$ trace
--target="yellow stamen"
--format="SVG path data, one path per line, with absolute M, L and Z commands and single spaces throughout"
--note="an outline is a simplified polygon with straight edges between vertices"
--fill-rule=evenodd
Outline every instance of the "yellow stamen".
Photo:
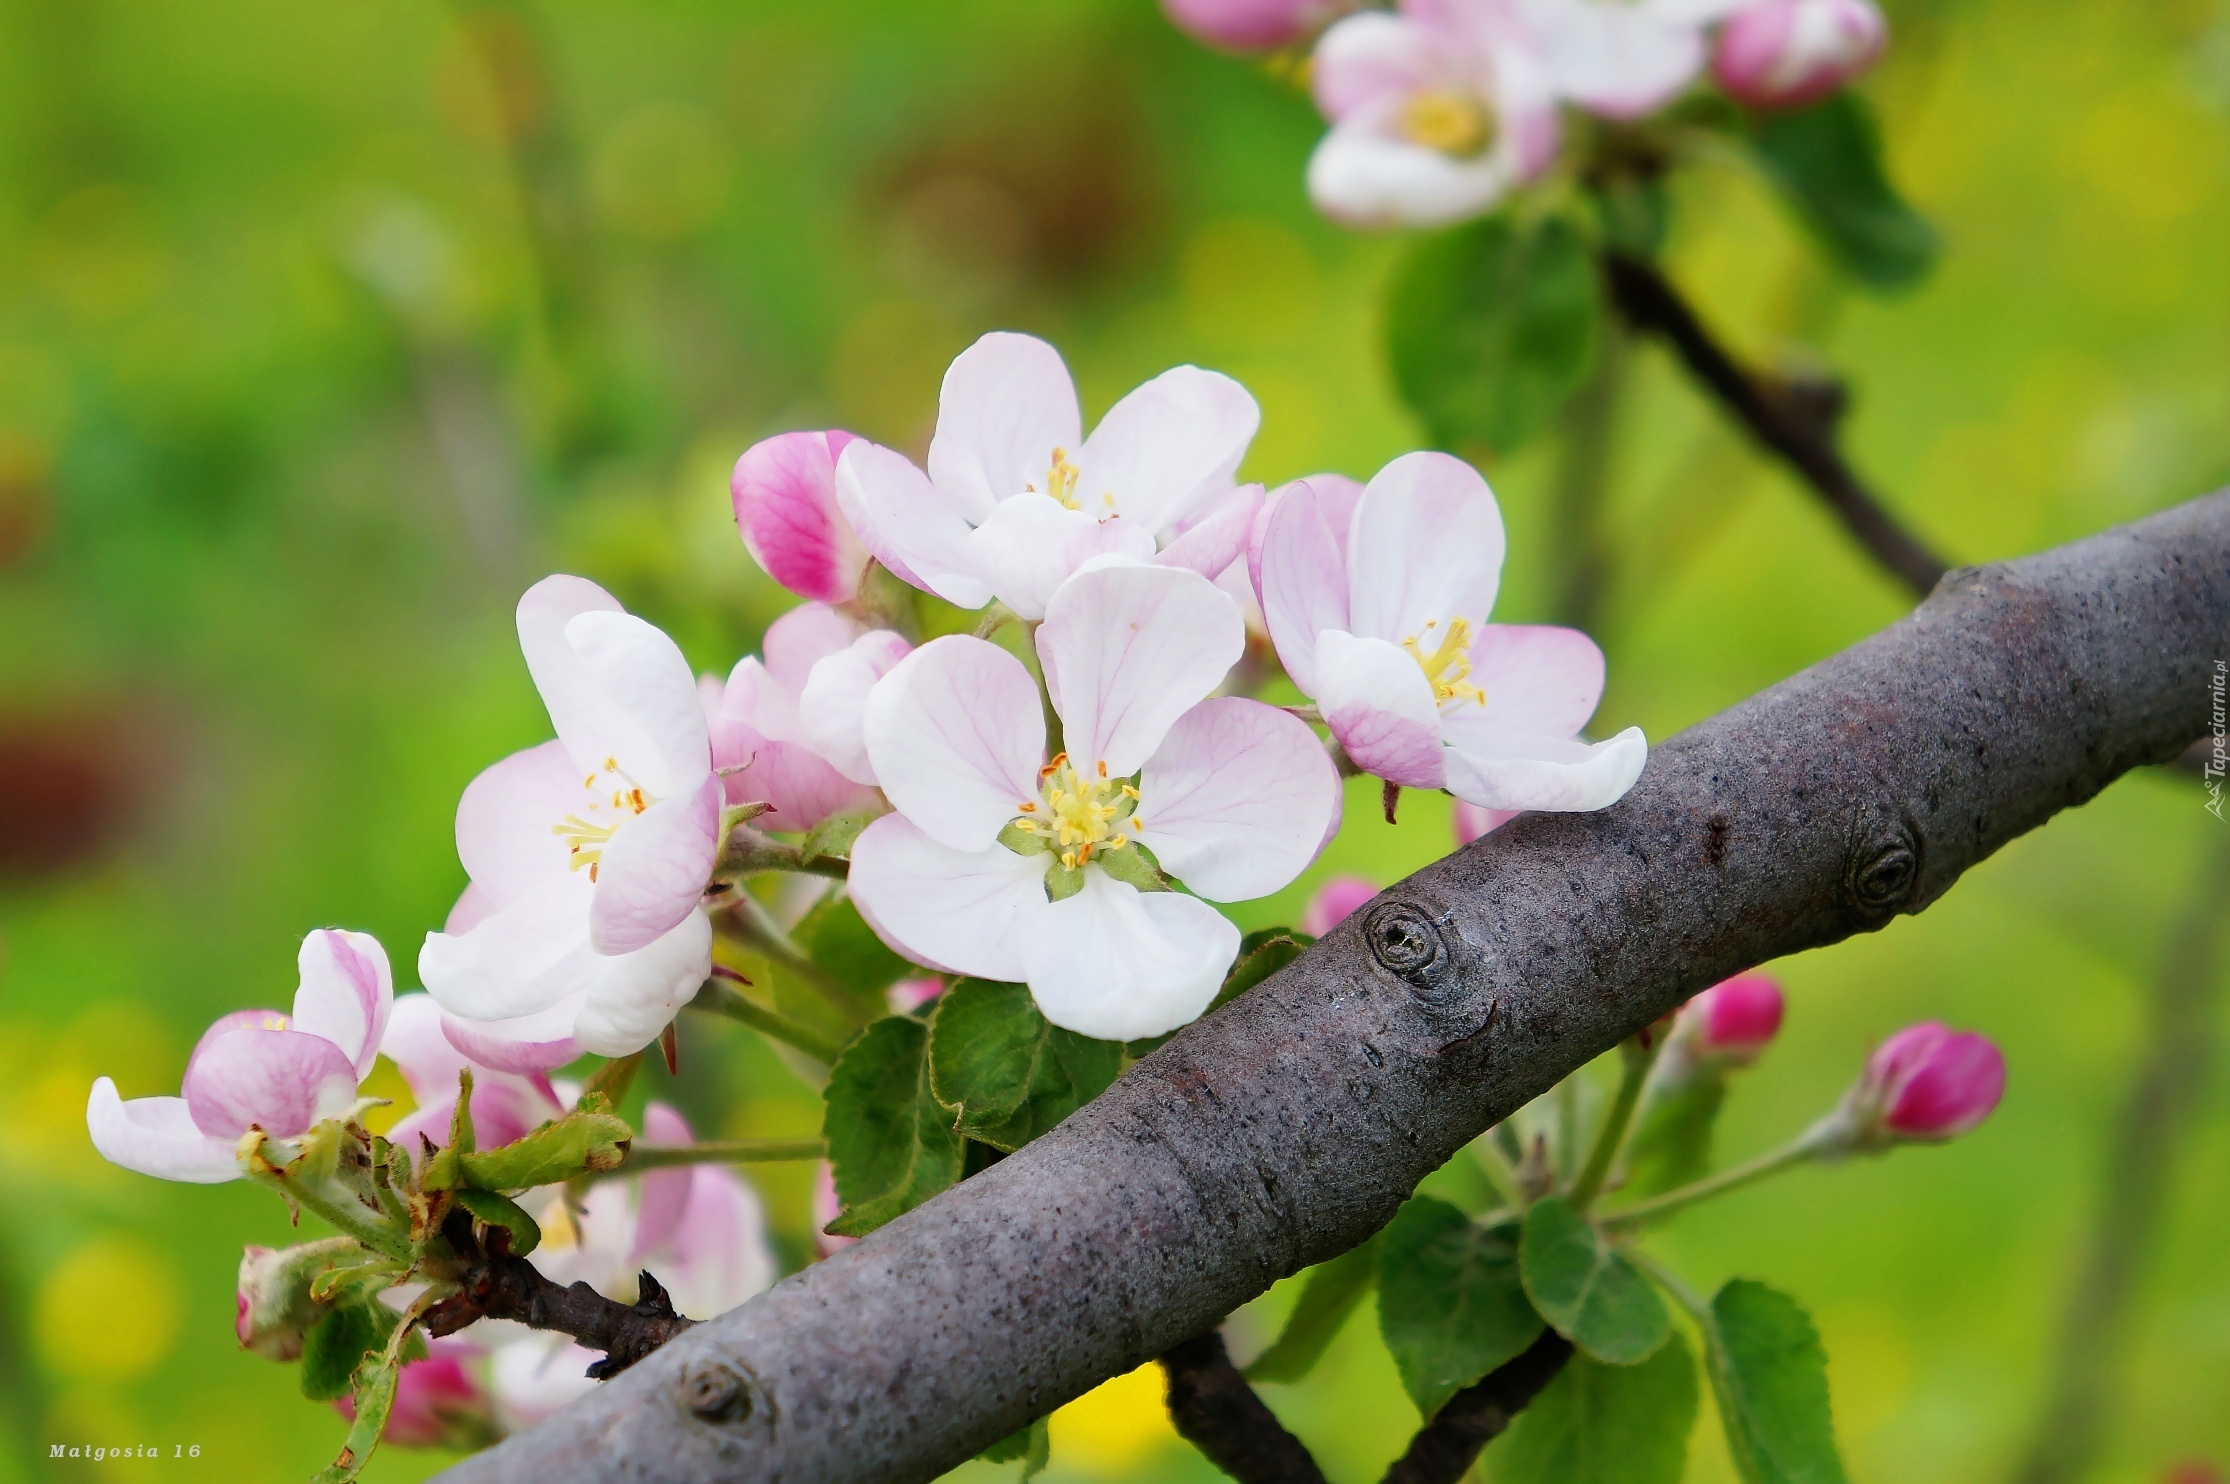
M 1400 119 L 1401 132 L 1412 142 L 1453 156 L 1467 157 L 1479 155 L 1492 144 L 1496 133 L 1494 116 L 1476 99 L 1450 90 L 1430 89 L 1414 94 L 1403 107 Z
M 1074 510 L 1082 509 L 1075 492 L 1081 472 L 1068 458 L 1064 449 L 1057 447 L 1052 451 L 1052 460 L 1048 470 L 1046 493 L 1065 507 Z
M 1016 826 L 1053 844 L 1064 867 L 1072 870 L 1090 861 L 1094 851 L 1118 849 L 1130 844 L 1131 811 L 1139 797 L 1135 786 L 1108 778 L 1105 761 L 1101 761 L 1088 773 L 1079 771 L 1064 752 L 1040 770 L 1042 798 L 1017 804 Z
M 578 1227 L 562 1195 L 552 1199 L 537 1220 L 541 1230 L 541 1246 L 551 1250 L 564 1250 L 578 1247 L 581 1241 Z
M 1401 645 L 1417 662 L 1431 685 L 1436 704 L 1445 704 L 1453 700 L 1469 700 L 1484 705 L 1487 699 L 1483 690 L 1465 680 L 1472 670 L 1468 657 L 1470 625 L 1466 618 L 1458 616 L 1451 619 L 1439 645 L 1429 653 L 1422 649 L 1419 636 L 1404 639 Z M 1432 620 L 1425 625 L 1427 635 L 1439 624 Z

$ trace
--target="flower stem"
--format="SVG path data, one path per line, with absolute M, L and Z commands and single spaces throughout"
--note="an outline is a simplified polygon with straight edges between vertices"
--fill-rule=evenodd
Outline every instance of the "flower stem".
M 1575 1207 L 1584 1212 L 1599 1193 L 1625 1143 L 1643 1089 L 1656 1058 L 1659 1042 L 1635 1037 L 1624 1043 L 1621 1050 L 1621 1078 L 1612 1107 L 1601 1125 L 1586 1162 L 1572 1188 L 1570 1199 Z
M 1658 1219 L 1705 1200 L 1717 1197 L 1814 1158 L 1819 1149 L 1809 1134 L 1742 1164 L 1604 1216 L 1606 1226 L 1623 1229 Z
M 355 1203 L 334 1201 L 275 1170 L 268 1173 L 251 1169 L 250 1177 L 281 1193 L 296 1205 L 319 1216 L 340 1232 L 373 1250 L 407 1262 L 413 1256 L 409 1239 L 386 1222 L 375 1218 Z
M 1648 1253 L 1629 1247 L 1623 1250 L 1626 1257 L 1651 1278 L 1702 1326 L 1708 1327 L 1714 1322 L 1709 1303 L 1668 1266 Z
M 811 1160 L 823 1157 L 827 1148 L 820 1138 L 803 1137 L 786 1139 L 745 1139 L 701 1142 L 693 1145 L 679 1146 L 636 1144 L 613 1175 L 625 1175 L 648 1169 L 712 1163 L 751 1163 Z
M 813 1029 L 756 1003 L 719 979 L 709 979 L 690 1003 L 690 1008 L 726 1016 L 750 1027 L 771 1039 L 784 1043 L 826 1064 L 833 1064 L 841 1048 L 832 1040 Z
M 1494 1200 L 1522 1206 L 1525 1200 L 1523 1186 L 1517 1171 L 1490 1132 L 1471 1142 L 1469 1148 L 1495 1193 Z
M 769 960 L 771 964 L 807 982 L 841 1010 L 856 1011 L 856 996 L 798 946 L 756 897 L 740 890 L 731 904 L 729 920 L 742 944 Z

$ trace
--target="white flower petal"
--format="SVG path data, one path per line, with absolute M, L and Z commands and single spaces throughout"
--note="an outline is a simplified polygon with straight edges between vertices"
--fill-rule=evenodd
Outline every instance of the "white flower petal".
M 590 912 L 590 943 L 600 955 L 631 954 L 668 933 L 699 907 L 719 848 L 719 824 L 724 796 L 723 781 L 707 774 L 692 795 L 662 799 L 620 829 L 602 848 Z
M 1248 537 L 1263 502 L 1263 486 L 1252 484 L 1241 487 L 1210 507 L 1152 558 L 1154 564 L 1186 568 L 1214 581 L 1237 565 L 1247 549 Z
M 1155 750 L 1175 720 L 1215 689 L 1244 652 L 1244 621 L 1235 602 L 1206 579 L 1185 569 L 1112 565 L 1080 573 L 1054 594 L 1036 641 L 1053 705 L 1063 721 L 1065 748 L 1081 770 L 1104 761 L 1111 777 L 1134 773 Z
M 617 714 L 600 682 L 565 635 L 565 627 L 573 618 L 589 612 L 623 613 L 621 605 L 599 586 L 577 577 L 556 574 L 532 585 L 517 604 L 516 623 L 524 659 L 560 740 L 574 763 L 574 772 L 583 776 L 600 768 L 605 758 L 627 751 L 641 753 L 648 742 L 631 719 Z
M 623 1056 L 641 1049 L 656 1038 L 703 986 L 711 971 L 712 927 L 705 911 L 693 911 L 669 932 L 643 948 L 621 955 L 591 955 L 589 982 L 573 1034 L 583 1050 L 603 1056 Z
M 587 988 L 591 972 L 586 899 L 556 900 L 531 896 L 492 915 L 462 934 L 429 933 L 418 957 L 419 974 L 427 990 L 445 1010 L 469 1020 L 506 1021 L 544 1011 Z
M 497 909 L 529 896 L 571 892 L 585 899 L 589 887 L 584 873 L 573 873 L 567 844 L 554 830 L 566 815 L 579 812 L 589 800 L 584 778 L 564 744 L 554 740 L 509 756 L 485 769 L 467 785 L 458 805 L 455 833 L 459 857 L 478 893 Z
M 1557 90 L 1591 111 L 1615 118 L 1634 118 L 1654 110 L 1687 85 L 1703 67 L 1705 49 L 1700 21 L 1677 6 L 1627 3 L 1623 0 L 1521 0 L 1521 8 L 1534 29 Z
M 443 1012 L 440 1029 L 450 1045 L 476 1064 L 497 1071 L 524 1075 L 546 1073 L 577 1059 L 583 1052 L 573 1035 L 583 996 L 576 994 L 541 1012 L 508 1020 L 488 1021 L 471 1020 Z
M 989 518 L 996 504 L 1029 488 L 1044 489 L 1055 448 L 1074 456 L 1081 440 L 1081 422 L 1074 385 L 1057 351 L 1044 341 L 1022 334 L 995 332 L 981 337 L 951 363 L 941 385 L 938 423 L 928 456 L 929 477 L 967 521 L 978 524 Z
M 1465 617 L 1475 628 L 1485 622 L 1494 602 L 1504 555 L 1504 530 L 1497 503 L 1485 480 L 1466 462 L 1438 452 L 1418 452 L 1394 459 L 1371 480 L 1353 514 L 1349 564 L 1351 633 L 1398 643 L 1414 636 L 1430 650 L 1437 640 L 1424 627 L 1437 621 L 1441 635 L 1452 617 Z
M 1087 866 L 1081 891 L 1050 906 L 1030 922 L 1022 945 L 1031 995 L 1049 1022 L 1080 1034 L 1104 1040 L 1133 1040 L 1163 1034 L 1198 1018 L 1213 1000 L 1241 943 L 1238 929 L 1203 901 L 1175 892 L 1142 893 Z
M 1451 716 L 1447 723 L 1446 786 L 1458 798 L 1489 809 L 1583 812 L 1609 807 L 1633 787 L 1647 761 L 1647 742 L 1639 728 L 1630 728 L 1605 741 L 1590 745 L 1576 740 L 1508 733 L 1485 723 L 1466 723 Z
M 1284 488 L 1264 523 L 1258 552 L 1251 558 L 1267 629 L 1287 674 L 1305 695 L 1316 696 L 1316 636 L 1327 630 L 1350 631 L 1345 545 L 1356 498 L 1337 488 L 1328 491 L 1304 480 Z
M 1478 632 L 1470 647 L 1471 681 L 1485 693 L 1484 720 L 1497 726 L 1528 733 L 1564 737 L 1576 736 L 1594 713 L 1605 684 L 1605 662 L 1601 650 L 1584 632 L 1552 626 L 1490 624 Z
M 472 1060 L 449 1040 L 443 1030 L 444 1013 L 429 994 L 419 993 L 399 997 L 379 1049 L 402 1074 L 415 1102 L 422 1107 L 442 1098 L 453 1100 L 459 1086 L 458 1075 Z
M 983 850 L 961 851 L 932 839 L 903 815 L 887 815 L 871 823 L 854 844 L 849 879 L 850 897 L 870 925 L 896 952 L 941 971 L 1015 982 L 1024 978 L 1021 943 L 1030 922 L 1048 907 L 1042 880 L 1052 861 L 1050 854 L 1021 855 L 995 844 Z
M 649 754 L 612 753 L 640 787 L 663 799 L 691 790 L 710 768 L 707 724 L 693 673 L 671 637 L 634 615 L 599 611 L 580 614 L 566 623 L 564 634 L 607 699 L 612 712 L 649 746 Z
M 1416 91 L 1442 82 L 1448 71 L 1444 46 L 1436 52 L 1436 37 L 1410 18 L 1380 11 L 1368 11 L 1341 19 L 1322 33 L 1312 54 L 1309 72 L 1310 86 L 1321 112 L 1336 123 L 1355 112 L 1403 100 Z
M 219 1183 L 241 1177 L 230 1141 L 212 1140 L 195 1125 L 184 1098 L 162 1096 L 122 1101 L 112 1080 L 104 1075 L 92 1085 L 87 1111 L 88 1132 L 95 1149 L 111 1163 L 149 1176 L 192 1183 Z
M 298 954 L 299 987 L 293 1002 L 293 1029 L 327 1039 L 350 1058 L 358 1081 L 368 1075 L 379 1052 L 384 1031 L 395 1000 L 388 957 L 372 935 L 326 928 L 307 935 Z
M 960 851 L 988 848 L 1022 803 L 1036 798 L 1044 744 L 1044 720 L 1036 686 L 1019 660 L 988 642 L 964 636 L 947 636 L 924 645 L 899 663 L 872 689 L 865 705 L 863 735 L 873 769 L 891 803 L 930 836 Z
M 1341 783 L 1327 752 L 1308 726 L 1287 712 L 1244 698 L 1211 698 L 1182 716 L 1142 772 L 1138 816 L 1146 822 L 1138 836 L 1165 868 L 1201 896 L 1220 902 L 1260 897 L 1287 885 L 1316 858 L 1339 812 Z
M 1188 365 L 1172 368 L 1133 390 L 1107 412 L 1078 453 L 1076 496 L 1084 512 L 1095 517 L 1113 513 L 1153 535 L 1231 489 L 1236 471 L 1260 423 L 1259 407 L 1245 388 L 1231 378 Z
M 903 455 L 861 439 L 847 445 L 837 464 L 836 495 L 846 517 L 878 560 L 902 580 L 964 608 L 977 609 L 990 601 L 991 592 L 974 571 L 966 546 L 971 524 L 959 507 Z
M 772 1286 L 780 1271 L 767 1237 L 764 1211 L 755 1193 L 735 1171 L 717 1165 L 700 1165 L 689 1171 L 692 1187 L 686 1216 L 667 1243 L 668 1263 L 661 1273 L 678 1311 L 691 1317 L 709 1319 L 727 1311 Z
M 841 652 L 861 635 L 864 626 L 849 616 L 825 605 L 808 603 L 785 612 L 768 626 L 761 645 L 766 673 L 777 688 L 793 700 L 803 688 L 814 666 L 827 656 Z M 773 735 L 786 737 L 793 734 L 768 732 Z
M 876 630 L 864 635 L 848 647 L 816 662 L 801 692 L 798 709 L 801 729 L 808 743 L 849 781 L 874 786 L 876 779 L 865 741 L 865 709 L 867 696 L 877 682 L 912 650 L 903 638 L 890 630 Z
M 1383 640 L 1329 630 L 1319 636 L 1317 651 L 1318 703 L 1327 725 L 1357 767 L 1384 780 L 1411 787 L 1434 788 L 1443 786 L 1445 776 L 1440 717 L 1429 682 L 1415 660 L 1402 649 Z
M 1399 133 L 1394 121 L 1368 109 L 1340 121 L 1321 140 L 1308 162 L 1306 181 L 1311 202 L 1330 219 L 1358 227 L 1443 225 L 1482 214 L 1521 179 L 1511 151 L 1500 148 L 1461 158 L 1411 141 Z
M 1124 518 L 1096 518 L 1095 513 L 1069 509 L 1045 494 L 1021 493 L 1003 501 L 969 539 L 970 559 L 996 596 L 1027 621 L 1042 619 L 1047 601 L 1062 583 L 1092 558 L 1112 554 L 1144 561 L 1154 556 L 1153 527 Z

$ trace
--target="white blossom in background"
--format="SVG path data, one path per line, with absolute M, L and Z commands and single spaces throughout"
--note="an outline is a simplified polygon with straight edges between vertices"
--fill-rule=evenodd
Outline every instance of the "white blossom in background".
M 1081 572 L 1053 595 L 1035 642 L 1066 748 L 1048 761 L 1039 690 L 1019 660 L 988 642 L 956 635 L 925 644 L 880 682 L 867 704 L 867 747 L 895 813 L 873 822 L 854 845 L 849 889 L 864 916 L 896 951 L 939 970 L 1026 984 L 1050 1022 L 1092 1037 L 1126 1040 L 1164 1033 L 1200 1015 L 1214 995 L 1239 946 L 1239 931 L 1207 902 L 1252 899 L 1283 887 L 1311 862 L 1338 821 L 1340 797 L 1337 775 L 1314 733 L 1290 714 L 1245 698 L 1208 699 L 1245 646 L 1238 607 L 1198 573 L 1164 567 L 1110 565 Z M 1157 889 L 1140 845 L 1194 894 Z
M 723 788 L 711 768 L 707 721 L 689 666 L 670 638 L 582 578 L 554 576 L 531 587 L 518 607 L 518 631 L 528 666 L 558 737 L 493 765 L 468 785 L 458 810 L 456 843 L 471 882 L 442 932 L 428 935 L 418 961 L 423 982 L 443 1009 L 462 1019 L 493 1023 L 489 1036 L 546 1046 L 570 1038 L 582 1051 L 626 1055 L 653 1040 L 710 973 L 711 926 L 700 902 L 717 854 Z
M 1661 108 L 1698 78 L 1707 58 L 1709 28 L 1744 6 L 1746 0 L 1449 0 L 1463 7 L 1507 8 L 1518 19 L 1545 66 L 1555 93 L 1590 112 L 1616 119 L 1635 119 Z
M 1190 366 L 1174 367 L 1123 397 L 1085 438 L 1075 388 L 1057 351 L 1034 337 L 1003 332 L 985 335 L 956 359 L 946 373 L 926 472 L 893 450 L 858 439 L 846 445 L 836 465 L 836 494 L 846 518 L 875 557 L 902 579 L 964 608 L 980 608 L 996 597 L 1024 619 L 1039 620 L 1060 584 L 1093 558 L 1114 554 L 1217 575 L 1241 552 L 1259 490 L 1240 491 L 1233 476 L 1260 423 L 1252 395 L 1230 378 Z M 1219 519 L 1200 521 L 1179 537 L 1175 528 L 1214 507 Z
M 1591 639 L 1570 628 L 1489 624 L 1504 553 L 1503 527 L 1494 496 L 1476 470 L 1449 455 L 1407 454 L 1387 465 L 1351 503 L 1341 489 L 1320 498 L 1306 486 L 1285 496 L 1269 519 L 1260 557 L 1260 600 L 1281 661 L 1297 687 L 1316 700 L 1326 724 L 1356 766 L 1394 784 L 1447 790 L 1461 800 L 1492 810 L 1594 810 L 1616 802 L 1638 777 L 1647 756 L 1646 740 L 1635 727 L 1594 745 L 1578 739 L 1604 688 L 1604 659 Z
M 1887 21 L 1872 0 L 1757 0 L 1729 19 L 1717 37 L 1712 59 L 1713 78 L 1730 97 L 1759 108 L 1795 108 L 1821 99 L 1873 66 L 1887 45 Z
M 832 815 L 880 809 L 861 738 L 861 712 L 868 689 L 912 648 L 899 634 L 871 629 L 835 609 L 811 602 L 786 613 L 769 626 L 762 646 L 764 657 L 747 656 L 736 664 L 725 683 L 710 679 L 699 682 L 711 733 L 713 764 L 724 772 L 725 794 L 731 804 L 760 801 L 773 805 L 761 827 L 789 831 L 807 830 Z
M 297 956 L 300 978 L 291 1013 L 255 1008 L 228 1013 L 208 1028 L 189 1056 L 180 1096 L 123 1100 L 110 1077 L 96 1079 L 87 1106 L 88 1131 L 95 1148 L 111 1162 L 150 1176 L 196 1183 L 217 1183 L 240 1177 L 234 1149 L 252 1124 L 275 1138 L 291 1138 L 350 1107 L 376 1059 L 394 1002 L 390 967 L 383 947 L 368 934 L 326 928 L 308 935 Z

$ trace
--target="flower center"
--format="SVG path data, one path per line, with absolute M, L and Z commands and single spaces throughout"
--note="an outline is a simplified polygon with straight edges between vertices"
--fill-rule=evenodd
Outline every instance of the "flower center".
M 1471 667 L 1468 657 L 1470 625 L 1466 618 L 1457 616 L 1450 619 L 1438 646 L 1429 652 L 1423 649 L 1420 637 L 1429 637 L 1439 621 L 1429 621 L 1425 626 L 1425 635 L 1406 638 L 1401 645 L 1417 662 L 1431 685 L 1436 705 L 1458 699 L 1473 700 L 1484 706 L 1486 697 L 1482 689 L 1467 682 Z
M 1069 458 L 1064 448 L 1054 447 L 1045 480 L 1045 493 L 1069 510 L 1081 510 L 1085 507 L 1077 491 L 1081 471 Z M 1098 499 L 1104 510 L 1103 519 L 1114 517 L 1115 498 L 1112 492 L 1104 492 Z
M 1139 797 L 1138 790 L 1126 781 L 1109 778 L 1104 760 L 1089 772 L 1079 770 L 1063 752 L 1040 770 L 1041 798 L 1020 803 L 1015 825 L 1051 843 L 1064 868 L 1074 870 L 1088 862 L 1096 850 L 1117 850 L 1130 844 L 1130 835 L 1144 827 L 1134 813 Z
M 1485 106 L 1474 98 L 1446 89 L 1427 89 L 1410 96 L 1400 115 L 1400 130 L 1411 142 L 1457 157 L 1477 156 L 1493 142 L 1496 133 L 1495 120 Z
M 579 812 L 566 815 L 552 830 L 568 844 L 570 870 L 587 869 L 591 883 L 597 881 L 602 848 L 625 823 L 646 811 L 655 800 L 617 765 L 616 759 L 607 757 L 601 770 L 586 777 L 582 784 L 590 799 Z

